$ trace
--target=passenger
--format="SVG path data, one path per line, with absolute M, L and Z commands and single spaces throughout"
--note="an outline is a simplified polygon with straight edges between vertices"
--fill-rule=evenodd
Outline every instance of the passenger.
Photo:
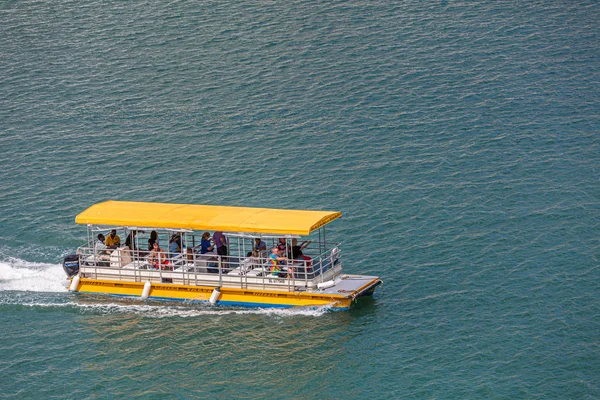
M 210 252 L 214 252 L 214 245 L 211 243 L 210 238 L 210 233 L 208 232 L 204 232 L 201 239 L 201 249 L 200 253 L 203 254 Z
M 286 239 L 284 238 L 279 238 L 279 240 L 277 244 L 277 247 L 279 251 L 286 251 L 287 247 Z
M 172 235 L 169 245 L 169 252 L 171 257 L 175 257 L 177 255 L 181 253 L 181 238 L 179 233 L 176 233 Z
M 260 266 L 261 262 L 260 253 L 256 251 L 252 251 L 248 252 L 246 257 L 240 264 L 241 269 L 246 272 L 256 267 L 256 266 Z
M 186 254 L 187 263 L 189 264 L 193 264 L 194 260 L 194 251 L 191 247 L 187 247 Z
M 159 245 L 156 241 L 153 245 L 153 249 L 149 252 L 148 261 L 151 266 L 156 269 L 163 269 L 161 270 L 173 269 L 169 266 L 169 262 L 163 250 L 159 246 Z
M 253 247 L 253 251 L 259 252 L 266 252 L 267 250 L 267 246 L 265 242 L 260 238 L 255 238 L 255 243 Z
M 97 237 L 97 240 L 95 244 L 94 248 L 98 255 L 99 254 L 108 254 L 107 247 L 105 243 L 105 239 L 104 235 L 100 233 Z
M 248 251 L 246 255 L 247 258 L 252 258 L 254 262 L 255 261 L 258 261 L 261 256 L 261 253 L 257 251 Z
M 273 247 L 268 259 L 270 266 L 270 271 L 272 276 L 276 276 L 283 277 L 286 275 L 281 272 L 282 268 L 280 263 L 288 259 L 280 256 L 278 247 Z
M 155 242 L 158 243 L 159 241 L 157 232 L 154 230 L 152 230 L 148 242 L 148 249 L 149 251 L 153 250 L 153 246 Z
M 300 251 L 299 256 L 298 258 L 304 261 L 307 266 L 310 270 L 310 268 L 312 265 L 312 258 L 308 256 L 304 255 L 302 251 Z
M 291 256 L 292 259 L 296 259 L 300 257 L 302 254 L 302 250 L 308 246 L 311 242 L 312 241 L 305 241 L 298 245 L 298 240 L 295 238 L 292 239 L 292 245 L 291 250 L 292 251 L 288 252 L 288 256 L 292 255 Z
M 312 258 L 303 254 L 302 251 L 299 251 L 298 256 L 295 263 L 296 267 L 296 273 L 297 277 L 306 277 L 306 273 L 310 273 L 312 269 Z
M 135 236 L 137 235 L 137 231 L 133 230 L 135 231 L 131 231 L 127 237 L 125 244 L 131 251 L 137 250 L 137 248 L 135 242 Z
M 213 239 L 217 248 L 217 254 L 221 256 L 227 256 L 228 252 L 227 245 L 227 239 L 225 235 L 220 231 L 215 231 L 213 235 Z
M 105 241 L 106 246 L 111 249 L 115 249 L 119 247 L 121 243 L 120 241 L 120 237 L 116 234 L 118 232 L 114 228 L 106 238 Z
M 138 260 L 146 256 L 147 252 L 145 251 L 140 252 L 138 249 L 136 242 L 136 237 L 138 233 L 144 233 L 144 231 L 139 231 L 133 230 L 128 235 L 126 240 L 125 245 L 130 251 L 130 253 L 134 259 Z

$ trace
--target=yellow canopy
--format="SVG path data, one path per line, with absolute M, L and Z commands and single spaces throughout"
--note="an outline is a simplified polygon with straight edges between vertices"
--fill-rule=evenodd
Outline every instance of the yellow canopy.
M 341 212 L 323 211 L 292 210 L 222 206 L 135 202 L 115 201 L 109 200 L 92 206 L 78 215 L 75 223 L 103 225 L 147 227 L 218 231 L 302 235 L 307 235 L 341 216 Z

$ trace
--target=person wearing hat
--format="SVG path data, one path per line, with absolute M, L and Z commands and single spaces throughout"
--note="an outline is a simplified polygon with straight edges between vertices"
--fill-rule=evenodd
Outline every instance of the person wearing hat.
M 171 257 L 173 257 L 181 253 L 181 238 L 179 234 L 180 233 L 174 233 L 171 238 L 169 245 L 169 252 Z

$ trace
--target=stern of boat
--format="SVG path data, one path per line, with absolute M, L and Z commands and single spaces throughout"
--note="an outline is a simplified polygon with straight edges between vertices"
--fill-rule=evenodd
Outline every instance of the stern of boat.
M 372 296 L 377 286 L 383 283 L 379 277 L 374 276 L 356 275 L 348 275 L 344 274 L 331 281 L 323 282 L 317 285 L 318 291 L 320 294 L 336 296 L 342 296 L 352 303 L 357 299 L 364 296 Z

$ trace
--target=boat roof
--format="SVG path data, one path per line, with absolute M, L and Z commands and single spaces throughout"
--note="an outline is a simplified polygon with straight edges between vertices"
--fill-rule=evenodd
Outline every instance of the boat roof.
M 76 223 L 81 224 L 147 227 L 155 227 L 236 232 L 307 235 L 336 219 L 341 217 L 342 213 L 332 211 L 292 210 L 226 206 L 138 202 L 108 200 L 91 206 L 76 217 Z

